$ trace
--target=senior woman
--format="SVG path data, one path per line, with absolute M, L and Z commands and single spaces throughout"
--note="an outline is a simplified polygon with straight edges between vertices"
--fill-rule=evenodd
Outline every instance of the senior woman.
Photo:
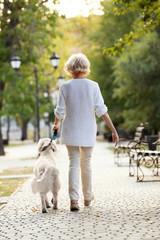
M 72 79 L 62 84 L 59 91 L 59 100 L 56 108 L 54 112 L 55 114 L 55 122 L 52 130 L 59 129 L 59 124 L 60 120 L 64 117 L 62 125 L 61 138 L 61 143 L 66 145 L 70 162 L 69 169 L 69 186 L 70 208 L 71 211 L 75 211 L 79 210 L 78 202 L 79 196 L 79 183 L 80 167 L 81 169 L 81 173 L 82 187 L 84 198 L 84 205 L 89 206 L 93 197 L 92 188 L 91 165 L 91 157 L 96 138 L 97 128 L 96 124 L 95 111 L 97 116 L 102 118 L 106 123 L 112 132 L 113 142 L 115 142 L 115 146 L 117 146 L 119 139 L 117 132 L 107 112 L 107 108 L 105 104 L 98 85 L 97 83 L 93 81 L 86 78 L 90 71 L 90 65 L 89 61 L 85 55 L 81 53 L 70 56 L 68 60 L 65 65 L 65 71 L 71 75 Z

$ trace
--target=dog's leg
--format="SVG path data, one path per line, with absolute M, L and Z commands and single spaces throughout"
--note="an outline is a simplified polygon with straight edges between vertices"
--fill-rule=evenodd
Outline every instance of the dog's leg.
M 52 204 L 53 202 L 53 209 L 58 209 L 58 205 L 57 207 L 58 201 L 58 193 L 54 188 L 53 193 L 53 197 L 52 202 L 53 200 Z
M 51 208 L 51 206 L 50 206 L 48 201 L 47 194 L 45 200 L 46 206 L 47 208 Z
M 41 193 L 40 192 L 41 201 L 42 209 L 42 213 L 47 213 L 46 206 L 46 200 L 45 202 L 46 197 L 45 194 Z
M 53 209 L 58 209 L 58 205 L 57 207 L 58 201 L 58 192 L 60 188 L 60 184 L 58 176 L 57 179 L 56 177 L 53 185 L 53 192 L 52 190 L 53 196 L 52 202 L 53 204 Z

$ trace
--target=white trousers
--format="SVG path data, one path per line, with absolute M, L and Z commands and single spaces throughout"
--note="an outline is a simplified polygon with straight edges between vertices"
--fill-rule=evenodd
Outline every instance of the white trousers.
M 91 200 L 92 190 L 92 178 L 91 173 L 92 175 L 91 166 L 91 157 L 93 149 L 93 147 L 84 147 L 70 146 L 66 146 L 68 151 L 69 161 L 70 159 L 69 170 L 69 195 L 71 200 L 78 200 L 79 198 L 79 187 L 80 171 L 81 168 L 82 192 L 83 190 L 84 200 Z

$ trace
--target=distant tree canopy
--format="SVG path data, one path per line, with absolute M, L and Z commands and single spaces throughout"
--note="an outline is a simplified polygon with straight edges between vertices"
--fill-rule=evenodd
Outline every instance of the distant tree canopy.
M 63 19 L 58 17 L 56 12 L 52 12 L 46 5 L 47 1 L 40 0 L 28 1 L 14 1 L 4 0 L 0 7 L 0 18 L 1 22 L 0 41 L 0 116 L 5 115 L 13 115 L 20 124 L 22 126 L 35 117 L 35 86 L 34 77 L 25 78 L 18 78 L 14 71 L 10 66 L 10 58 L 14 55 L 19 55 L 22 60 L 22 65 L 20 71 L 27 74 L 33 70 L 34 64 L 38 65 L 39 82 L 40 90 L 40 113 L 49 112 L 53 107 L 51 101 L 47 102 L 44 98 L 43 93 L 47 84 L 54 85 L 57 77 L 56 72 L 53 77 L 41 77 L 39 73 L 43 73 L 47 70 L 51 70 L 49 59 L 54 48 L 55 52 L 59 53 L 61 58 L 60 65 L 58 69 L 59 74 L 64 74 L 63 69 L 64 63 L 71 54 L 81 51 L 86 54 L 91 63 L 91 74 L 87 77 L 98 82 L 102 92 L 105 102 L 108 107 L 112 120 L 118 129 L 122 128 L 127 131 L 134 130 L 139 123 L 148 121 L 150 127 L 156 134 L 159 128 L 158 124 L 160 119 L 159 112 L 159 80 L 160 76 L 158 63 L 159 63 L 160 36 L 159 13 L 159 1 L 138 0 L 132 1 L 115 0 L 114 5 L 112 0 L 105 0 L 101 2 L 104 14 L 100 16 L 92 15 L 88 17 L 77 17 L 69 19 Z M 114 44 L 119 38 L 118 43 Z M 2 139 L 1 132 L 0 139 Z
M 114 91 L 113 98 L 118 100 L 115 102 L 122 101 L 123 103 L 123 110 L 119 113 L 124 120 L 122 126 L 124 128 L 130 130 L 134 128 L 141 122 L 145 122 L 145 121 L 149 123 L 149 129 L 157 133 L 160 128 L 160 109 L 159 105 L 160 101 L 160 70 L 159 66 L 160 58 L 160 37 L 157 32 L 153 32 L 142 38 L 141 41 L 136 42 L 132 47 L 127 47 L 126 51 L 117 59 L 114 68 Z
M 88 55 L 91 62 L 91 76 L 94 80 L 98 82 L 102 92 L 105 102 L 108 107 L 109 113 L 115 125 L 118 126 L 123 120 L 121 113 L 123 105 L 119 99 L 113 99 L 114 83 L 114 78 L 113 74 L 115 61 L 116 61 L 116 57 L 110 57 L 107 55 L 102 53 L 104 46 L 111 47 L 116 40 L 118 38 L 127 32 L 129 32 L 136 18 L 136 14 L 131 12 L 127 13 L 123 16 L 115 15 L 113 11 L 114 5 L 110 2 L 105 0 L 102 3 L 104 14 L 100 17 L 98 27 L 97 25 L 96 31 L 92 32 L 90 38 L 94 45 L 96 46 Z
M 32 0 L 34 1 L 16 0 L 13 1 L 5 0 L 1 1 L 0 8 L 0 56 L 1 54 L 0 63 L 0 116 L 5 115 L 15 115 L 18 122 L 25 123 L 29 121 L 29 119 L 35 115 L 35 99 L 33 95 L 35 96 L 34 89 L 34 77 L 24 80 L 24 78 L 18 78 L 15 72 L 10 65 L 10 58 L 15 55 L 20 56 L 22 61 L 22 72 L 27 74 L 33 71 L 34 64 L 38 64 L 38 70 L 44 70 L 47 63 L 47 58 L 50 67 L 49 58 L 53 51 L 52 39 L 55 35 L 56 20 L 58 16 L 56 12 L 54 12 L 46 5 L 49 0 Z M 2 145 L 2 141 L 1 130 L 0 132 L 0 154 L 3 154 Z
M 110 55 L 115 55 L 122 52 L 127 45 L 131 45 L 136 39 L 145 34 L 149 32 L 155 28 L 160 24 L 160 1 L 158 0 L 140 0 L 142 1 L 136 0 L 113 0 L 113 4 L 115 5 L 114 10 L 115 14 L 119 15 L 123 15 L 127 13 L 128 11 L 131 12 L 136 12 L 138 16 L 136 20 L 135 21 L 135 25 L 134 30 L 131 30 L 130 32 L 123 35 L 119 38 L 118 42 L 113 45 L 114 46 L 109 48 L 107 47 L 104 48 L 104 53 L 106 53 Z
M 113 10 L 114 8 L 113 4 L 107 0 L 103 0 L 102 4 L 104 13 L 102 16 L 96 16 L 92 15 L 87 18 L 79 17 L 71 19 L 61 19 L 59 27 L 61 33 L 56 37 L 55 42 L 57 51 L 63 51 L 62 60 L 64 63 L 70 55 L 78 51 L 81 51 L 87 55 L 91 63 L 91 74 L 87 77 L 98 82 L 105 102 L 108 107 L 109 113 L 118 130 L 121 129 L 127 132 L 134 131 L 137 126 L 142 122 L 147 122 L 150 129 L 156 133 L 159 131 L 159 122 L 160 118 L 159 113 L 159 98 L 160 94 L 159 83 L 160 75 L 158 66 L 160 53 L 159 52 L 159 43 L 160 35 L 158 26 L 148 34 L 136 40 L 134 45 L 126 46 L 126 51 L 121 52 L 121 55 L 111 56 L 102 53 L 104 46 L 111 47 L 115 41 L 123 35 L 131 30 L 134 31 L 135 22 L 138 16 L 137 12 L 130 11 L 123 15 L 115 15 Z

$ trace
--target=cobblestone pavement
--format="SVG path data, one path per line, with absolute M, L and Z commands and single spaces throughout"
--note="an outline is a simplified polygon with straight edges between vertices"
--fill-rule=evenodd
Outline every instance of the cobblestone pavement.
M 95 239 L 112 240 L 160 240 L 160 226 L 159 222 L 160 216 L 160 183 L 154 182 L 136 183 L 136 178 L 128 177 L 128 168 L 124 167 L 119 168 L 114 164 L 113 153 L 106 148 L 108 144 L 103 142 L 97 142 L 94 150 L 92 162 L 93 172 L 93 187 L 95 199 L 90 207 L 84 207 L 83 202 L 82 193 L 80 200 L 80 211 L 76 213 L 69 210 L 69 200 L 67 191 L 68 171 L 68 166 L 67 153 L 64 146 L 58 146 L 59 150 L 57 154 L 57 165 L 60 170 L 61 184 L 61 188 L 59 198 L 59 210 L 49 210 L 49 213 L 41 214 L 40 199 L 38 195 L 33 195 L 30 189 L 30 185 L 31 179 L 28 179 L 16 193 L 11 196 L 6 206 L 0 212 L 0 240 L 9 240 L 7 239 L 18 240 L 22 239 L 29 240 L 69 240 Z

